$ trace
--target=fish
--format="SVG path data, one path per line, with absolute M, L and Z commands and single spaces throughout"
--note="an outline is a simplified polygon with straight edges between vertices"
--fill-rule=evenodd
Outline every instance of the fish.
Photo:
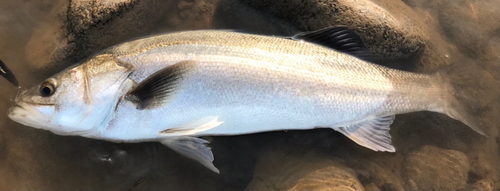
M 208 141 L 202 138 L 208 136 L 229 136 L 273 131 L 330 128 L 341 133 L 359 145 L 375 151 L 396 152 L 391 142 L 390 127 L 398 114 L 422 111 L 430 111 L 444 114 L 463 123 L 479 133 L 485 135 L 478 122 L 456 98 L 456 92 L 448 80 L 446 69 L 429 74 L 415 73 L 393 69 L 369 62 L 372 57 L 359 36 L 347 27 L 330 27 L 316 31 L 300 33 L 291 37 L 257 35 L 231 31 L 205 30 L 176 32 L 147 37 L 112 46 L 43 81 L 38 85 L 22 91 L 15 101 L 15 105 L 9 109 L 8 118 L 27 126 L 50 131 L 58 135 L 77 136 L 122 143 L 153 141 L 159 142 L 182 155 L 198 162 L 214 172 L 220 173 L 213 163 L 214 157 Z
M 6 79 L 12 84 L 17 87 L 20 87 L 18 81 L 15 76 L 5 64 L 4 62 L 0 60 L 0 75 L 4 77 Z

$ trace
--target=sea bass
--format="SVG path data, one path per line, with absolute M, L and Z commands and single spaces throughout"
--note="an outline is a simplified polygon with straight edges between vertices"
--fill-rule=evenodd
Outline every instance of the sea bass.
M 205 140 L 197 137 L 204 136 L 219 136 L 248 134 L 268 131 L 331 128 L 343 134 L 358 144 L 376 151 L 394 152 L 389 131 L 396 114 L 427 110 L 445 114 L 464 123 L 478 132 L 483 133 L 453 95 L 454 91 L 443 73 L 419 74 L 396 70 L 363 61 L 368 55 L 356 34 L 344 27 L 333 27 L 317 31 L 304 33 L 288 38 L 264 36 L 224 31 L 191 31 L 172 33 L 135 40 L 111 47 L 44 81 L 36 87 L 23 91 L 16 99 L 16 106 L 10 108 L 8 116 L 13 120 L 27 126 L 47 130 L 60 135 L 74 135 L 116 142 L 158 141 L 185 156 L 199 162 L 215 172 L 220 172 L 213 164 L 214 157 Z

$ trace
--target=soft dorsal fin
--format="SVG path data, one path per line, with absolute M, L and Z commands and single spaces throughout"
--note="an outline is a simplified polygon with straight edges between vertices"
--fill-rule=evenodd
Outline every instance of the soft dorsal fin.
M 300 33 L 295 35 L 290 38 L 296 40 L 301 40 L 312 43 L 324 46 L 350 55 L 369 62 L 373 62 L 376 59 L 363 44 L 361 38 L 353 31 L 344 26 L 338 27 L 330 27 L 314 31 Z
M 158 71 L 139 83 L 137 87 L 132 90 L 126 95 L 126 99 L 132 102 L 136 105 L 137 109 L 145 109 L 154 108 L 160 106 L 166 102 L 173 94 L 175 94 L 183 74 L 185 74 L 188 70 L 194 66 L 195 61 L 182 61 L 167 67 Z
M 391 137 L 389 133 L 390 127 L 396 116 L 392 115 L 390 116 L 386 116 L 369 119 L 356 124 L 344 127 L 334 128 L 358 144 L 362 146 L 366 147 L 375 151 L 395 152 L 395 149 L 391 143 Z

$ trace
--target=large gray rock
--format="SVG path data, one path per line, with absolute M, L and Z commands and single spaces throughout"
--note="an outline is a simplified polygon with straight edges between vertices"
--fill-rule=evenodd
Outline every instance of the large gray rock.
M 406 178 L 406 190 L 459 190 L 465 188 L 467 183 L 469 167 L 469 163 L 466 155 L 458 151 L 442 149 L 432 146 L 425 146 L 420 149 L 409 154 L 404 161 L 403 173 Z
M 360 35 L 364 43 L 370 50 L 374 54 L 387 59 L 397 59 L 409 57 L 422 50 L 425 44 L 428 40 L 426 29 L 420 24 L 412 9 L 403 3 L 398 1 L 392 1 L 378 0 L 374 2 L 366 0 L 276 0 L 271 1 L 265 0 L 240 0 L 251 6 L 267 14 L 276 16 L 276 17 L 292 24 L 303 31 L 309 31 L 337 25 L 344 25 L 354 30 Z

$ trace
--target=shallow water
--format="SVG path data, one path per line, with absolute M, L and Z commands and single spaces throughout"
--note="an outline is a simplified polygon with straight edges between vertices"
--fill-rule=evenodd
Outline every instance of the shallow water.
M 335 24 L 366 24 L 366 43 L 371 50 L 384 57 L 378 64 L 410 71 L 431 72 L 449 63 L 473 65 L 476 70 L 452 77 L 452 81 L 460 82 L 461 92 L 473 95 L 474 99 L 467 100 L 477 117 L 482 119 L 488 137 L 481 136 L 464 125 L 445 116 L 430 112 L 420 112 L 398 115 L 390 130 L 397 153 L 381 153 L 362 148 L 335 131 L 328 129 L 262 133 L 250 135 L 226 137 L 211 137 L 211 145 L 215 158 L 214 163 L 222 173 L 217 175 L 193 161 L 186 159 L 158 143 L 119 144 L 77 137 L 65 137 L 18 124 L 7 118 L 6 114 L 18 89 L 1 78 L 0 110 L 0 190 L 245 190 L 283 190 L 305 188 L 324 189 L 328 187 L 299 187 L 315 185 L 317 179 L 326 184 L 333 176 L 322 174 L 309 179 L 304 177 L 332 165 L 339 169 L 345 169 L 367 190 L 469 190 L 473 189 L 500 190 L 499 120 L 500 112 L 499 92 L 500 30 L 498 1 L 446 0 L 437 1 L 407 0 L 342 1 L 296 0 L 266 2 L 243 0 L 199 0 L 171 1 L 149 0 L 139 3 L 132 1 L 88 1 L 25 0 L 21 1 L 5 0 L 0 2 L 0 57 L 15 74 L 22 86 L 31 86 L 86 57 L 106 47 L 135 38 L 164 32 L 200 29 L 234 29 L 250 33 L 270 35 L 290 35 L 301 31 L 318 29 Z M 376 30 L 381 26 L 392 29 L 378 42 Z M 350 13 L 346 7 L 358 7 L 364 5 L 356 14 Z M 367 17 L 354 18 L 359 14 Z

